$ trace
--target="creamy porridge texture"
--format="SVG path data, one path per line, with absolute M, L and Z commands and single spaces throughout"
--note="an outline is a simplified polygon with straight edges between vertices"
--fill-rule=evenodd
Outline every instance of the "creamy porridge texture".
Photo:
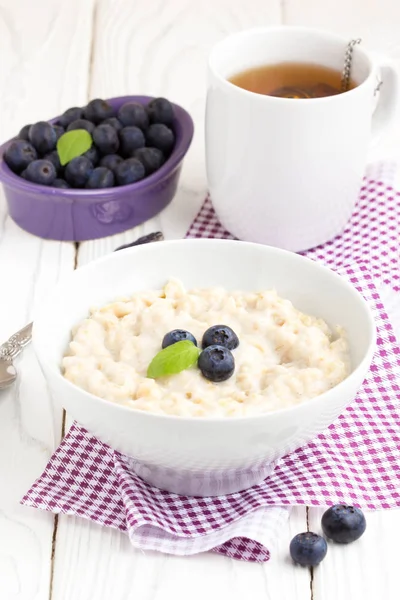
M 200 417 L 214 416 L 229 417 L 255 415 L 299 404 L 328 390 L 343 380 L 349 374 L 349 355 L 345 332 L 338 326 L 332 330 L 322 319 L 300 313 L 289 300 L 280 298 L 274 290 L 258 292 L 231 292 L 219 287 L 186 291 L 181 281 L 170 279 L 163 290 L 140 292 L 129 298 L 122 298 L 103 307 L 92 309 L 88 318 L 73 329 L 71 341 L 62 363 L 64 376 L 73 383 L 90 392 L 110 401 L 153 413 Z M 235 372 L 226 382 L 214 383 L 204 378 L 196 365 L 177 374 L 155 379 L 146 378 L 148 365 L 161 348 L 161 343 L 165 334 L 174 329 L 184 329 L 192 333 L 200 343 L 204 332 L 211 326 L 222 323 L 231 327 L 239 337 L 240 344 L 232 353 L 235 359 Z

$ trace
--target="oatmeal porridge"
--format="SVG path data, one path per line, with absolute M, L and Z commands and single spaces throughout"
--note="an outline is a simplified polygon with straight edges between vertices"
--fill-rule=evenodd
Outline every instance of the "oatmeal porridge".
M 275 290 L 256 292 L 229 292 L 220 287 L 186 290 L 180 281 L 171 278 L 162 290 L 140 292 L 129 298 L 122 298 L 100 308 L 93 308 L 87 318 L 73 329 L 71 341 L 62 362 L 63 375 L 70 381 L 91 393 L 113 402 L 152 413 L 199 417 L 218 416 L 223 417 L 250 416 L 289 407 L 306 401 L 332 388 L 349 374 L 349 352 L 344 330 L 338 326 L 332 329 L 322 319 L 304 314 L 295 308 L 289 300 L 280 298 Z M 205 330 L 222 323 L 230 327 L 237 335 L 240 344 L 232 350 L 235 366 L 233 374 L 226 380 L 216 383 L 206 378 L 196 364 L 178 373 L 153 379 L 146 377 L 149 364 L 160 351 L 165 334 L 176 329 L 189 331 L 200 346 Z

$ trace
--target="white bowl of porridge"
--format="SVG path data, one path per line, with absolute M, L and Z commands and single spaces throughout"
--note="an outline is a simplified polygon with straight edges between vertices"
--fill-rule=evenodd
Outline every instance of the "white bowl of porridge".
M 354 397 L 367 372 L 375 349 L 375 325 L 368 305 L 351 284 L 328 269 L 299 255 L 262 245 L 224 240 L 178 240 L 139 246 L 109 255 L 75 271 L 52 290 L 35 317 L 33 343 L 52 395 L 78 423 L 114 449 L 130 456 L 132 469 L 149 483 L 173 492 L 194 495 L 211 495 L 235 492 L 258 483 L 270 473 L 279 458 L 302 445 L 328 427 Z

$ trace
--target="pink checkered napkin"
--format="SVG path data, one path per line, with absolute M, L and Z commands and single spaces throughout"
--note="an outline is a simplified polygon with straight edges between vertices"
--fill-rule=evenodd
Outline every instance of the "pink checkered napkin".
M 295 505 L 327 505 L 339 502 L 347 502 L 371 509 L 400 507 L 400 390 L 396 375 L 400 369 L 400 351 L 367 265 L 361 263 L 349 268 L 338 268 L 339 273 L 351 280 L 372 306 L 378 329 L 378 349 L 369 374 L 355 401 L 326 432 L 311 443 L 283 459 L 269 478 L 260 485 L 243 492 L 216 498 L 187 498 L 161 491 L 149 486 L 130 471 L 128 459 L 103 444 L 75 424 L 54 454 L 42 475 L 23 498 L 22 503 L 54 512 L 80 516 L 127 533 L 133 545 L 143 550 L 155 550 L 178 555 L 188 555 L 210 550 L 241 560 L 266 562 L 288 514 L 288 507 Z
M 315 441 L 282 460 L 270 478 L 261 485 L 240 494 L 216 498 L 184 498 L 149 487 L 130 472 L 128 460 L 101 443 L 75 424 L 51 459 L 45 471 L 22 500 L 25 504 L 56 512 L 81 516 L 128 533 L 132 544 L 137 547 L 184 555 L 210 550 L 243 560 L 266 561 L 288 513 L 288 506 L 299 504 L 324 505 L 339 501 L 350 502 L 371 509 L 399 506 L 400 450 L 399 427 L 400 393 L 395 374 L 399 369 L 399 350 L 378 293 L 371 279 L 371 273 L 383 277 L 383 281 L 399 289 L 397 240 L 400 234 L 399 197 L 387 183 L 394 180 L 396 168 L 395 164 L 383 163 L 369 168 L 358 206 L 346 231 L 330 243 L 309 252 L 308 256 L 326 263 L 351 279 L 373 306 L 379 331 L 378 349 L 369 375 L 355 401 L 333 425 Z M 220 225 L 208 199 L 187 234 L 192 237 L 231 237 Z M 348 269 L 342 265 L 360 260 L 368 262 Z

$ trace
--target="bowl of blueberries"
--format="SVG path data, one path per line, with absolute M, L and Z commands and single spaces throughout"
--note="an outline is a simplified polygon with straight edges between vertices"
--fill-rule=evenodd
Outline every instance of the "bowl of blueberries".
M 168 205 L 175 195 L 184 157 L 190 146 L 194 130 L 192 118 L 184 109 L 166 99 L 143 96 L 126 96 L 106 100 L 94 99 L 85 106 L 70 108 L 57 118 L 24 126 L 17 136 L 0 147 L 0 180 L 3 185 L 10 215 L 17 224 L 25 230 L 42 238 L 66 241 L 82 241 L 116 234 L 136 226 L 153 217 Z

